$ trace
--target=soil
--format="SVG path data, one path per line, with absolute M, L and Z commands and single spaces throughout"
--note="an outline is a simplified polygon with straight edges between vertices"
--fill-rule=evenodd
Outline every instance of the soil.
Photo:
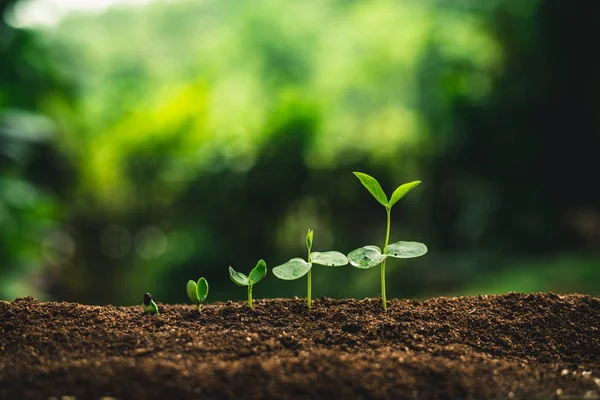
M 313 309 L 308 312 L 303 299 L 255 300 L 253 311 L 243 303 L 231 302 L 206 305 L 200 312 L 192 305 L 159 305 L 160 315 L 143 314 L 140 307 L 89 306 L 71 303 L 39 302 L 32 298 L 0 303 L 0 399 L 45 399 L 72 396 L 78 399 L 99 399 L 103 397 L 126 399 L 462 399 L 600 398 L 600 299 L 583 295 L 519 294 L 508 295 L 430 299 L 425 301 L 393 300 L 385 313 L 379 299 L 347 300 L 320 299 L 313 302 Z

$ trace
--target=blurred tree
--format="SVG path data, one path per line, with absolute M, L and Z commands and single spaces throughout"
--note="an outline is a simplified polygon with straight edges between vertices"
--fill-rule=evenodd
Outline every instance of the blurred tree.
M 154 2 L 143 7 L 110 9 L 99 15 L 72 14 L 50 30 L 24 31 L 3 24 L 0 46 L 0 112 L 18 134 L 0 134 L 0 139 L 35 149 L 31 158 L 13 157 L 0 170 L 0 176 L 15 177 L 26 190 L 7 189 L 0 193 L 36 193 L 34 204 L 47 204 L 44 224 L 34 212 L 29 225 L 2 225 L 2 245 L 27 243 L 31 271 L 52 271 L 57 281 L 43 288 L 57 298 L 89 302 L 139 303 L 141 293 L 150 290 L 159 300 L 184 301 L 183 283 L 202 274 L 210 280 L 213 300 L 242 296 L 228 281 L 227 266 L 248 267 L 264 257 L 270 268 L 301 250 L 306 229 L 315 228 L 315 248 L 352 249 L 382 236 L 382 211 L 364 193 L 350 172 L 361 169 L 382 179 L 385 189 L 416 178 L 425 181 L 395 212 L 392 236 L 427 242 L 432 250 L 428 257 L 410 262 L 407 268 L 390 268 L 390 282 L 405 297 L 452 292 L 473 279 L 492 276 L 513 259 L 596 248 L 600 239 L 599 189 L 587 183 L 598 147 L 598 124 L 593 112 L 598 96 L 593 47 L 598 25 L 598 7 L 555 0 L 496 0 L 480 4 L 464 1 L 283 2 L 203 1 Z M 377 275 L 351 269 L 319 271 L 315 278 L 315 295 L 375 296 Z M 264 292 L 270 295 L 304 294 L 301 285 L 270 282 Z M 9 250 L 5 265 L 20 266 L 16 250 Z M 39 251 L 40 237 L 55 257 Z M 336 280 L 336 285 L 325 290 L 325 281 Z
M 71 238 L 67 233 L 61 231 L 55 220 L 59 211 L 56 196 L 66 185 L 70 175 L 52 145 L 55 127 L 51 120 L 39 112 L 39 107 L 48 97 L 65 92 L 67 87 L 62 79 L 52 67 L 52 63 L 45 57 L 46 53 L 33 33 L 13 28 L 6 23 L 6 15 L 16 1 L 1 1 L 0 6 L 0 271 L 2 275 L 0 282 L 0 298 L 10 298 L 27 293 L 43 296 L 43 292 L 57 277 L 53 268 L 67 261 L 73 250 Z

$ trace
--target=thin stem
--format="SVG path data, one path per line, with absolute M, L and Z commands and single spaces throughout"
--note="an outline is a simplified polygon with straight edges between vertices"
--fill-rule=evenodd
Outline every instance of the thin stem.
M 381 283 L 382 303 L 384 310 L 387 310 L 386 285 L 385 282 L 385 266 L 386 260 L 385 258 L 381 264 Z M 387 215 L 387 222 L 386 235 L 385 244 L 383 250 L 383 254 L 387 254 L 387 248 L 389 243 L 389 239 L 391 222 L 391 207 L 386 207 Z
M 312 278 L 311 274 L 312 272 L 312 268 L 308 270 L 307 279 L 307 302 L 308 310 L 312 309 L 311 308 L 311 296 Z M 309 265 L 311 262 L 310 248 L 308 248 L 308 255 L 307 257 Z
M 248 304 L 251 309 L 252 309 L 252 285 L 248 285 Z
M 200 313 L 202 305 L 202 304 L 198 304 L 198 310 Z

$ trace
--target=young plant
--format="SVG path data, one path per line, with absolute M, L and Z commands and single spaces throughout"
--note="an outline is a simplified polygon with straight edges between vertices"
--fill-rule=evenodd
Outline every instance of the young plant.
M 232 281 L 236 284 L 240 286 L 246 286 L 248 293 L 248 305 L 252 310 L 252 294 L 253 286 L 260 281 L 266 276 L 267 270 L 266 262 L 262 259 L 258 261 L 257 265 L 253 268 L 248 276 L 242 273 L 236 272 L 230 265 L 229 270 L 229 274 Z
M 294 258 L 286 263 L 273 268 L 274 275 L 280 279 L 285 280 L 294 280 L 300 278 L 307 274 L 307 304 L 309 311 L 311 308 L 311 269 L 313 264 L 316 264 L 333 267 L 347 265 L 348 260 L 344 254 L 335 251 L 321 252 L 311 252 L 313 240 L 313 231 L 309 229 L 306 236 L 306 243 L 308 251 L 307 257 L 307 261 L 301 258 Z
M 204 303 L 207 297 L 209 289 L 208 283 L 206 279 L 202 277 L 198 281 L 197 283 L 192 280 L 188 281 L 186 288 L 187 293 L 188 297 L 192 303 L 198 306 L 198 311 L 200 311 L 203 303 Z
M 369 269 L 381 264 L 381 291 L 383 308 L 387 309 L 385 277 L 385 265 L 387 257 L 402 258 L 412 258 L 419 257 L 427 253 L 428 250 L 425 244 L 417 242 L 410 242 L 400 241 L 390 245 L 389 242 L 391 215 L 391 208 L 403 197 L 414 188 L 422 182 L 420 181 L 415 181 L 401 185 L 393 193 L 389 200 L 377 180 L 369 175 L 359 172 L 354 173 L 366 189 L 372 194 L 375 199 L 385 207 L 387 214 L 387 225 L 385 241 L 382 251 L 379 247 L 372 245 L 362 247 L 353 251 L 348 254 L 348 259 L 351 265 L 358 268 L 365 269 Z
M 144 312 L 148 313 L 152 313 L 158 315 L 159 311 L 157 306 L 155 302 L 153 301 L 152 296 L 150 293 L 145 293 L 144 296 L 143 305 L 142 305 Z

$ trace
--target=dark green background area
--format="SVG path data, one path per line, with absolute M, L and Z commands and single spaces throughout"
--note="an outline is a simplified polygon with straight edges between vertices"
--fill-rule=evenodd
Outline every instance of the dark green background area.
M 210 284 L 209 301 L 245 298 L 245 291 L 229 282 L 228 265 L 246 273 L 263 257 L 269 268 L 305 254 L 304 236 L 308 228 L 315 229 L 313 251 L 349 251 L 367 244 L 384 245 L 385 210 L 365 191 L 351 171 L 363 171 L 378 178 L 388 195 L 400 184 L 417 179 L 424 182 L 393 207 L 391 239 L 426 242 L 430 253 L 419 259 L 388 262 L 388 297 L 422 297 L 514 291 L 600 292 L 600 191 L 597 178 L 600 143 L 600 60 L 597 56 L 600 33 L 600 5 L 590 1 L 545 0 L 472 2 L 462 1 L 215 1 L 154 2 L 142 7 L 113 8 L 101 13 L 73 13 L 51 27 L 24 27 L 18 24 L 20 2 L 0 2 L 0 281 L 0 300 L 24 296 L 102 304 L 138 304 L 147 290 L 161 302 L 186 302 L 185 282 L 205 276 Z M 313 296 L 370 298 L 380 294 L 378 270 L 314 267 Z M 305 296 L 305 281 L 279 281 L 271 274 L 253 289 L 255 298 Z

